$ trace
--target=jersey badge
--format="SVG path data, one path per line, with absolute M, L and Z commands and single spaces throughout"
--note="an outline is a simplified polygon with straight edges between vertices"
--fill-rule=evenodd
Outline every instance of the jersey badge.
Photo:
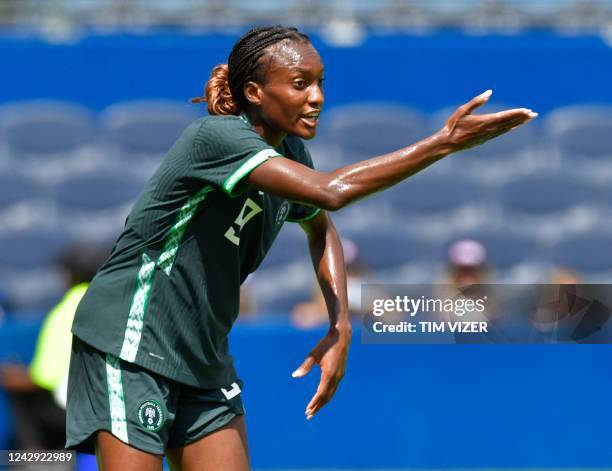
M 290 204 L 288 201 L 284 201 L 280 207 L 277 213 L 276 218 L 276 224 L 277 226 L 282 224 L 286 219 L 288 215 L 290 208 Z
M 148 400 L 141 403 L 138 409 L 138 419 L 141 426 L 147 430 L 155 432 L 161 429 L 165 419 L 163 411 L 158 402 L 152 400 Z

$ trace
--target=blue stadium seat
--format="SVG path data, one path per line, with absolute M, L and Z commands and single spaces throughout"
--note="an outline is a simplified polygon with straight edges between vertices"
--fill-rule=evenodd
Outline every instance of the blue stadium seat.
M 550 16 L 565 13 L 572 7 L 576 5 L 576 0 L 505 0 L 504 3 L 518 12 L 527 16 L 536 18 L 542 16 Z
M 63 232 L 43 229 L 35 226 L 23 229 L 0 233 L 0 270 L 4 270 L 12 268 L 21 269 L 39 268 L 48 266 L 54 262 L 60 254 L 69 244 L 69 240 Z
M 119 155 L 126 160 L 142 157 L 158 159 L 166 153 L 189 124 L 200 116 L 201 109 L 191 104 L 168 101 L 134 101 L 115 104 L 104 111 L 101 120 L 107 137 L 115 147 Z
M 280 2 L 276 0 L 226 0 L 226 5 L 230 11 L 239 12 L 243 17 L 242 22 L 255 18 L 279 18 L 297 8 L 306 2 L 295 0 L 287 0 Z M 271 24 L 269 20 L 267 24 Z
M 347 236 L 357 245 L 361 259 L 365 265 L 374 270 L 383 270 L 396 268 L 406 264 L 410 264 L 430 260 L 431 256 L 431 247 L 429 243 L 421 239 L 418 239 L 408 234 L 389 231 L 385 233 L 349 232 L 343 235 Z
M 455 175 L 439 174 L 427 171 L 418 174 L 388 190 L 382 194 L 390 203 L 395 210 L 399 212 L 437 213 L 449 211 L 468 204 L 482 202 L 486 196 L 486 190 L 479 181 L 459 174 Z
M 406 146 L 426 137 L 427 133 L 424 120 L 419 113 L 409 108 L 398 105 L 381 103 L 358 103 L 335 108 L 328 112 L 326 118 L 328 131 L 342 154 L 344 162 L 355 162 L 362 159 L 377 156 Z
M 285 290 L 279 292 L 276 296 L 265 299 L 258 297 L 257 306 L 257 310 L 264 314 L 277 314 L 286 317 L 298 303 L 304 302 L 310 300 L 312 296 L 313 285 L 306 284 L 299 289 Z M 314 275 L 312 278 L 314 284 Z M 258 292 L 253 294 L 257 296 Z
M 550 113 L 546 119 L 546 129 L 552 140 L 555 141 L 563 158 L 569 162 L 574 162 L 587 159 L 598 161 L 611 160 L 612 154 L 612 106 L 594 105 L 576 105 L 560 108 Z
M 584 273 L 603 272 L 612 271 L 612 235 L 603 233 L 591 233 L 564 240 L 555 245 L 552 250 L 552 260 L 559 266 L 566 268 L 572 268 Z
M 60 209 L 68 211 L 98 211 L 112 208 L 135 201 L 143 188 L 143 182 L 139 179 L 132 177 L 125 173 L 107 172 L 101 173 L 89 173 L 78 175 L 72 175 L 54 184 L 50 190 L 50 195 Z
M 40 194 L 38 187 L 27 179 L 14 172 L 2 172 L 0 175 L 0 210 L 4 209 L 18 203 L 35 198 Z
M 92 143 L 93 131 L 92 116 L 88 110 L 78 105 L 63 102 L 49 101 L 28 101 L 9 104 L 0 108 L 0 131 L 4 136 L 10 155 L 17 159 L 28 158 L 41 158 L 49 154 L 64 154 L 73 152 Z
M 273 244 L 262 263 L 261 268 L 266 269 L 273 268 L 277 268 L 282 265 L 292 263 L 299 260 L 304 261 L 310 261 L 307 237 L 297 223 L 286 222 Z
M 562 173 L 551 175 L 535 175 L 521 178 L 507 183 L 500 189 L 499 196 L 502 206 L 507 210 L 538 215 L 552 212 L 565 210 L 574 206 L 591 203 L 596 194 L 596 190 L 573 174 Z

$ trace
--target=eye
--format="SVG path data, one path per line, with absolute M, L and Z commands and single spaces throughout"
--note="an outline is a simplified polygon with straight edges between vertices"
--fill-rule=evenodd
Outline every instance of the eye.
M 325 80 L 325 78 L 323 77 L 321 78 L 320 78 L 318 82 L 319 86 L 320 87 L 322 88 L 324 84 Z
M 294 85 L 297 89 L 305 89 L 307 85 L 306 81 L 303 79 L 297 79 L 293 81 Z

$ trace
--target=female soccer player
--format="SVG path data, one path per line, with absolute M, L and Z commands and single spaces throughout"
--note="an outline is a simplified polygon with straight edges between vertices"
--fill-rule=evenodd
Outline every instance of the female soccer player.
M 485 92 L 457 110 L 439 133 L 403 149 L 326 173 L 315 171 L 303 141 L 314 137 L 323 103 L 323 64 L 307 36 L 294 29 L 277 26 L 250 30 L 234 45 L 227 64 L 215 67 L 205 90 L 209 115 L 191 124 L 171 148 L 134 207 L 108 261 L 101 268 L 79 306 L 73 328 L 74 337 L 68 397 L 67 447 L 96 452 L 103 470 L 160 470 L 164 453 L 175 470 L 246 470 L 249 466 L 241 388 L 228 351 L 227 336 L 238 313 L 240 284 L 261 262 L 285 220 L 299 222 L 306 233 L 316 274 L 326 301 L 330 322 L 329 330 L 292 375 L 301 378 L 317 363 L 321 369 L 320 385 L 304 412 L 309 420 L 332 398 L 343 376 L 351 337 L 342 249 L 328 213 L 397 183 L 453 152 L 482 143 L 532 119 L 537 114 L 522 108 L 489 115 L 472 115 L 474 110 L 486 102 L 491 92 Z

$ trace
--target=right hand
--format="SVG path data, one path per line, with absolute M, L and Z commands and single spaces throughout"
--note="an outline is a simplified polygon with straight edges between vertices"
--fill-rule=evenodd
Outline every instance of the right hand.
M 538 114 L 527 108 L 512 109 L 489 114 L 476 115 L 472 114 L 476 109 L 488 102 L 493 91 L 488 90 L 457 109 L 448 120 L 446 124 L 439 132 L 450 147 L 451 152 L 458 151 L 474 147 L 509 131 L 525 123 L 538 116 Z

